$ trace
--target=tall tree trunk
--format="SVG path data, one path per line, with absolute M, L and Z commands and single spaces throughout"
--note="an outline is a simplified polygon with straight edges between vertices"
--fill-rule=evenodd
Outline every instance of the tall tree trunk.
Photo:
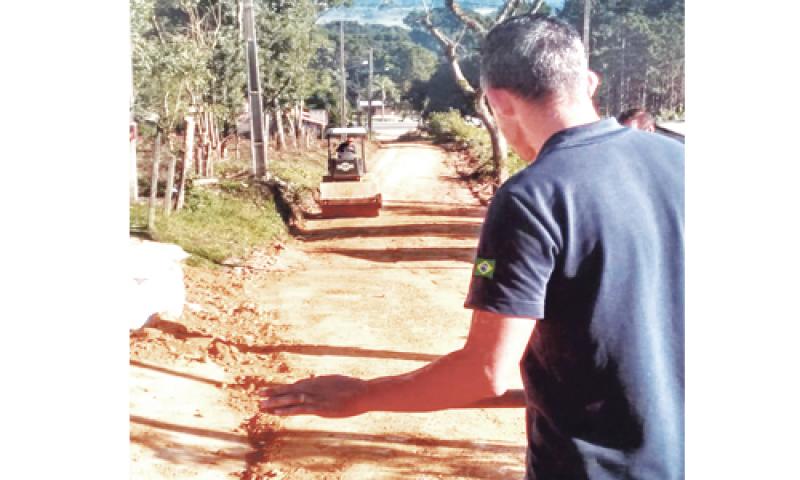
M 173 197 L 174 183 L 177 164 L 177 157 L 174 152 L 173 137 L 168 134 L 168 150 L 170 158 L 166 183 L 166 189 L 164 197 L 164 212 L 166 216 L 169 216 L 173 207 Z
M 622 38 L 621 55 L 621 63 L 619 83 L 619 107 L 618 111 L 624 110 L 626 106 L 625 95 L 625 88 L 626 66 L 626 60 L 625 53 L 626 41 L 625 37 Z
M 298 134 L 297 138 L 300 149 L 306 149 L 308 148 L 306 136 L 307 136 L 306 128 L 305 128 L 303 120 L 303 102 L 298 102 L 296 106 L 296 113 Z
M 279 147 L 282 151 L 286 149 L 286 141 L 284 133 L 282 118 L 282 112 L 276 99 L 275 104 L 276 133 Z
M 434 26 L 428 9 L 421 22 L 438 41 L 444 52 L 459 88 L 472 100 L 480 117 L 489 133 L 492 145 L 492 159 L 495 170 L 495 187 L 507 179 L 508 173 L 506 162 L 507 156 L 507 142 L 498 127 L 481 91 L 473 87 L 466 78 L 461 69 L 457 52 L 458 42 L 451 39 Z M 452 0 L 445 0 L 445 4 L 464 26 L 475 32 L 480 37 L 484 37 L 489 29 L 468 15 Z M 521 0 L 507 0 L 492 26 L 499 24 L 509 17 L 521 4 Z M 543 2 L 539 0 L 528 13 L 532 14 L 539 10 Z
M 208 176 L 208 164 L 211 151 L 210 112 L 204 112 L 201 117 L 202 128 L 200 129 L 201 135 L 200 149 L 202 157 L 202 163 L 201 174 L 204 178 Z
M 263 113 L 264 120 L 263 122 L 265 134 L 264 147 L 264 158 L 266 173 L 269 174 L 269 156 L 270 144 L 269 140 L 270 122 L 270 116 L 268 112 Z
M 192 162 L 192 155 L 194 148 L 195 124 L 195 115 L 189 115 L 185 117 L 186 123 L 185 148 L 185 155 L 182 168 L 182 172 L 180 180 L 176 210 L 180 210 L 183 208 L 185 196 L 186 181 Z
M 240 138 L 237 131 L 237 133 L 235 133 L 235 143 L 234 158 L 235 162 L 239 163 L 240 157 Z M 268 130 L 267 128 L 267 132 L 268 134 Z
M 204 177 L 204 165 L 205 161 L 204 148 L 202 144 L 198 142 L 195 146 L 195 152 L 193 158 L 193 162 L 195 169 L 197 177 Z
M 288 136 L 290 137 L 292 145 L 296 150 L 298 146 L 297 139 L 297 130 L 295 124 L 295 119 L 293 113 L 294 108 L 284 112 L 287 121 L 288 131 Z
M 156 208 L 157 195 L 159 175 L 160 153 L 161 147 L 161 133 L 160 129 L 157 129 L 154 141 L 153 153 L 151 184 L 148 213 L 148 231 L 152 232 L 155 226 Z
M 204 139 L 202 128 L 203 128 L 203 113 L 197 113 L 195 120 L 195 139 L 192 156 L 193 162 L 190 163 L 190 168 L 193 168 L 195 175 L 199 177 L 202 176 L 201 165 L 202 167 L 202 156 L 200 149 Z
M 131 123 L 129 135 L 130 135 L 129 152 L 129 168 L 130 166 L 129 175 L 130 175 L 129 182 L 129 192 L 131 204 L 138 200 L 138 179 L 137 156 L 137 143 L 138 129 L 136 123 Z
M 677 111 L 678 96 L 676 92 L 675 81 L 677 76 L 674 67 L 670 69 L 670 111 Z
M 209 154 L 207 160 L 207 170 L 206 175 L 209 177 L 213 177 L 214 173 L 214 163 L 221 158 L 221 142 L 216 123 L 215 118 L 212 114 L 209 114 L 209 122 L 210 144 Z
M 475 109 L 489 134 L 492 146 L 492 160 L 495 172 L 495 183 L 493 187 L 494 192 L 499 185 L 506 181 L 508 177 L 508 171 L 507 162 L 508 150 L 507 141 L 498 127 L 492 114 L 489 109 L 485 95 L 482 91 L 479 91 L 474 101 Z M 523 160 L 528 161 L 531 159 L 524 159 Z

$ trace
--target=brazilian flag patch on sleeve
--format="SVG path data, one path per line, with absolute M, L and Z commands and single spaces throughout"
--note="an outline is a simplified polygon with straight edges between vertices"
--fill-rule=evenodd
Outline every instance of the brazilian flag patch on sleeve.
M 478 257 L 476 259 L 474 268 L 473 272 L 473 276 L 487 278 L 492 280 L 495 269 L 495 260 L 491 259 L 485 259 Z

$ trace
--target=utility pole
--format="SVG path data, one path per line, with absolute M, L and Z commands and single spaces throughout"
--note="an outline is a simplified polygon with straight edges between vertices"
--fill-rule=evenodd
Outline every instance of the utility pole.
M 341 88 L 341 96 L 340 119 L 340 127 L 346 127 L 346 84 L 344 56 L 344 36 L 343 21 L 340 21 L 340 46 Z
M 248 92 L 250 115 L 251 152 L 253 160 L 252 170 L 256 178 L 262 178 L 266 175 L 267 161 L 266 145 L 264 141 L 263 114 L 262 96 L 261 92 L 257 54 L 253 0 L 242 0 L 242 21 L 246 46 L 246 56 L 248 71 Z
M 371 47 L 369 50 L 369 73 L 367 94 L 368 98 L 368 118 L 367 122 L 368 132 L 368 138 L 372 138 L 372 94 L 373 72 L 373 50 Z
M 583 41 L 585 48 L 587 60 L 589 59 L 590 55 L 590 27 L 591 5 L 592 0 L 584 0 L 584 7 L 583 30 Z

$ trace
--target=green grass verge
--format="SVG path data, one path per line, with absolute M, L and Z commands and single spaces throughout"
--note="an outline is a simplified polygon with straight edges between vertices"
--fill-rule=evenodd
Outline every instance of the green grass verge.
M 272 199 L 266 198 L 254 187 L 245 187 L 239 182 L 223 182 L 217 189 L 193 188 L 188 190 L 184 209 L 167 217 L 163 215 L 163 209 L 159 207 L 154 230 L 146 233 L 155 241 L 175 243 L 192 255 L 188 262 L 194 264 L 217 264 L 231 257 L 244 258 L 257 246 L 269 244 L 273 240 L 286 238 L 287 229 Z M 147 204 L 135 204 L 130 207 L 130 226 L 132 232 L 146 231 Z
M 281 153 L 280 155 L 274 155 L 270 165 L 270 171 L 279 178 L 292 184 L 294 188 L 312 190 L 317 188 L 322 178 L 326 173 L 327 158 L 325 150 L 316 150 L 314 151 Z
M 311 149 L 307 150 L 297 150 L 293 149 L 282 151 L 276 150 L 271 147 L 268 154 L 268 171 L 281 179 L 290 182 L 296 189 L 314 189 L 318 187 L 322 177 L 326 173 L 327 159 L 324 144 L 316 139 Z M 215 171 L 216 175 L 222 178 L 234 176 L 240 177 L 249 174 L 251 160 L 249 144 L 248 140 L 241 140 L 238 161 L 231 158 L 226 161 L 221 161 L 216 164 Z

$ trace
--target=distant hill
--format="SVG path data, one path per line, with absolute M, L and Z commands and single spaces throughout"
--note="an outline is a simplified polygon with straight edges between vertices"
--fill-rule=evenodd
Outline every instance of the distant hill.
M 324 24 L 342 20 L 370 24 L 378 24 L 396 26 L 403 26 L 403 20 L 410 12 L 423 9 L 423 0 L 353 0 L 351 7 L 341 7 L 332 9 L 324 14 L 317 23 Z M 475 11 L 484 15 L 494 13 L 504 4 L 504 0 L 463 0 L 458 3 L 465 9 Z M 444 6 L 443 0 L 428 0 L 427 4 L 435 8 Z M 548 5 L 559 9 L 563 4 L 563 0 L 547 0 Z

